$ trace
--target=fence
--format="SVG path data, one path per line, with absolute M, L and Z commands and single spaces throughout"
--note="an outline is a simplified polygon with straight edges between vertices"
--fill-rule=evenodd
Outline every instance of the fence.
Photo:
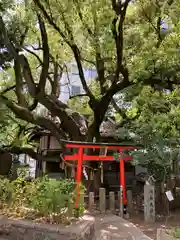
M 154 185 L 152 185 L 148 184 L 144 186 L 144 191 L 143 195 L 139 195 L 133 196 L 132 191 L 133 190 L 127 190 L 126 195 L 127 193 L 127 206 L 123 206 L 122 190 L 121 188 L 119 192 L 112 192 L 106 193 L 106 189 L 104 188 L 100 188 L 99 190 L 99 194 L 95 196 L 94 192 L 89 192 L 89 195 L 85 197 L 86 208 L 91 212 L 95 211 L 94 210 L 98 211 L 102 214 L 105 214 L 108 210 L 112 213 L 114 213 L 118 212 L 120 216 L 124 217 L 123 216 L 124 210 L 129 214 L 131 214 L 134 212 L 144 211 L 144 217 L 145 221 L 150 222 L 154 222 L 155 220 L 155 189 Z
M 123 193 L 121 188 L 120 191 L 116 192 L 111 191 L 107 193 L 105 188 L 100 188 L 99 190 L 99 194 L 97 195 L 94 194 L 94 192 L 89 192 L 89 195 L 85 197 L 86 208 L 91 212 L 95 210 L 97 210 L 101 213 L 103 214 L 109 211 L 113 213 L 118 212 L 122 217 L 123 215 L 123 211 L 125 206 L 123 206 Z M 128 201 L 131 196 L 132 196 L 132 192 L 131 191 L 127 191 L 127 193 Z M 128 204 L 128 209 L 131 213 L 130 209 L 132 204 L 132 200 L 131 199 L 131 204 Z

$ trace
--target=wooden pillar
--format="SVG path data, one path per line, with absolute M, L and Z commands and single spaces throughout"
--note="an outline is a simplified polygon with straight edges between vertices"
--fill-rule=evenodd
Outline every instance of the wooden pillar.
M 126 205 L 126 193 L 125 178 L 125 167 L 124 160 L 122 159 L 120 159 L 120 185 L 122 186 L 123 190 L 123 204 Z
M 109 207 L 111 212 L 114 212 L 115 208 L 115 193 L 113 192 L 109 192 Z
M 99 191 L 99 204 L 100 212 L 101 214 L 105 213 L 106 207 L 106 197 L 105 188 L 100 188 Z
M 83 148 L 81 148 L 83 147 L 79 148 L 78 155 L 78 163 L 77 168 L 76 183 L 76 188 L 77 192 L 76 203 L 76 208 L 78 208 L 78 204 L 80 197 L 80 186 L 82 174 L 82 170 L 83 156 Z

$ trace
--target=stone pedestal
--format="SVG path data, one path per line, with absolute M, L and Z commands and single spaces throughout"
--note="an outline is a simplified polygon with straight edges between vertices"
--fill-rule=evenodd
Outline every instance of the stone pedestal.
M 155 189 L 154 185 L 149 184 L 145 184 L 144 189 L 144 220 L 147 222 L 151 222 L 149 223 L 155 222 Z

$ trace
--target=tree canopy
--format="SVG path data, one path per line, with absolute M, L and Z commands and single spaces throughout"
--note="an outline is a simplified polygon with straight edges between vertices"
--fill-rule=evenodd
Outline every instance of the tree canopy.
M 108 110 L 114 109 L 116 116 L 120 116 L 123 126 L 130 124 L 134 132 L 141 131 L 141 140 L 150 135 L 154 135 L 154 128 L 163 138 L 178 137 L 179 121 L 179 85 L 180 81 L 179 74 L 179 45 L 180 23 L 178 15 L 180 4 L 178 0 L 164 0 L 160 1 L 140 0 L 135 1 L 126 0 L 122 1 L 110 0 L 74 0 L 62 1 L 48 0 L 12 1 L 0 2 L 0 30 L 1 78 L 5 83 L 1 89 L 0 97 L 2 102 L 17 118 L 34 126 L 37 125 L 48 130 L 56 137 L 59 142 L 64 138 L 75 140 L 84 140 L 91 141 L 95 138 L 100 141 L 99 128 Z M 75 63 L 84 92 L 83 96 L 77 96 L 66 104 L 60 101 L 62 74 L 69 71 L 68 63 Z M 84 70 L 87 66 L 93 68 L 98 75 L 93 79 L 94 85 L 93 89 L 85 77 Z M 87 125 L 83 113 L 89 113 L 93 116 L 91 122 Z M 50 113 L 47 117 L 38 109 L 43 107 Z M 74 106 L 79 102 L 81 108 Z M 123 98 L 122 104 L 117 100 Z M 85 129 L 82 134 L 81 128 Z

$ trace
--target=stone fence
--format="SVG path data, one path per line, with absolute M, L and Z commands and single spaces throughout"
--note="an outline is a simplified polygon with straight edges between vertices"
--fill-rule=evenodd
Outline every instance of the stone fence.
M 4 239 L 13 240 L 24 240 L 22 239 L 31 240 L 60 240 L 58 239 L 65 240 L 89 240 L 93 239 L 95 234 L 94 223 L 93 221 L 82 220 L 75 222 L 71 225 L 67 226 L 63 225 L 38 224 L 33 223 L 33 222 L 22 220 L 10 220 L 4 217 L 0 217 L 0 238 Z
M 99 210 L 100 213 L 103 214 L 108 210 L 112 211 L 111 212 L 111 213 L 115 213 L 117 209 L 122 210 L 123 206 L 122 197 L 122 191 L 117 192 L 108 192 L 110 193 L 106 194 L 106 189 L 104 188 L 100 188 L 99 191 L 99 195 L 97 196 L 95 196 L 94 192 L 89 192 L 89 196 L 85 196 L 85 201 L 87 204 L 88 211 L 91 212 L 94 210 Z
M 146 222 L 154 222 L 155 220 L 155 186 L 150 184 L 145 184 L 144 187 L 143 200 L 138 193 L 135 199 L 134 199 L 132 194 L 132 190 L 127 190 L 126 194 L 127 198 L 127 205 L 123 207 L 123 192 L 121 188 L 119 192 L 112 192 L 106 193 L 106 189 L 104 188 L 100 188 L 99 191 L 99 195 L 95 196 L 94 192 L 90 192 L 88 196 L 85 196 L 85 202 L 87 203 L 87 207 L 90 213 L 94 210 L 98 210 L 101 214 L 103 214 L 108 211 L 112 213 L 117 213 L 117 211 L 122 218 L 125 212 L 129 213 L 128 214 L 128 215 L 133 213 L 134 212 L 139 212 L 140 207 L 144 213 L 144 218 Z

